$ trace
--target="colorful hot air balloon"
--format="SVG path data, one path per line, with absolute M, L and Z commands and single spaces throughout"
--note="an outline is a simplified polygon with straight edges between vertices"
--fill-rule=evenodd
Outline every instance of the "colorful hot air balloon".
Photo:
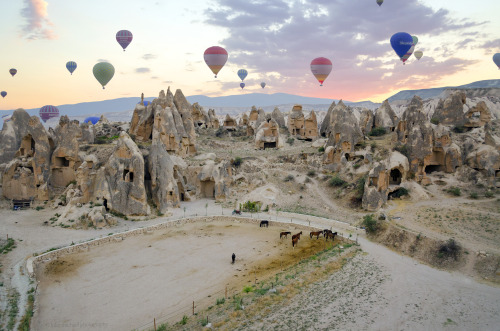
M 82 122 L 85 123 L 92 123 L 94 125 L 101 119 L 98 117 L 88 117 Z
M 77 66 L 76 62 L 72 61 L 70 61 L 66 63 L 66 67 L 67 69 L 71 74 L 72 76 L 72 73 L 76 70 Z
M 398 56 L 401 58 L 405 55 L 412 46 L 413 44 L 413 40 L 412 36 L 407 33 L 403 32 L 398 32 L 391 37 L 390 42 L 392 47 Z
M 266 84 L 265 82 L 261 82 L 260 85 L 262 88 L 265 88 Z
M 408 51 L 401 59 L 403 62 L 404 65 L 405 63 L 408 59 L 413 53 L 415 46 L 416 45 L 412 45 L 410 49 Z
M 245 79 L 248 74 L 247 70 L 243 69 L 239 69 L 237 73 L 239 77 L 242 81 Z
M 376 2 L 380 7 L 383 3 L 383 0 L 377 0 Z
M 13 76 L 15 76 L 17 72 L 17 71 L 18 70 L 13 68 L 9 70 L 9 73 Z
M 7 94 L 7 92 L 5 91 L 1 91 L 0 94 L 4 99 Z
M 498 67 L 500 70 L 500 53 L 497 53 L 493 55 L 493 60 L 494 62 Z
M 51 118 L 58 117 L 59 115 L 59 111 L 57 107 L 49 105 L 43 106 L 45 107 L 40 108 L 39 113 L 41 119 L 45 122 L 49 119 Z
M 240 86 L 242 90 L 245 86 L 245 83 L 241 82 L 243 83 L 240 83 Z
M 332 70 L 332 63 L 329 59 L 322 57 L 321 57 L 313 59 L 310 65 L 313 74 L 320 83 L 321 87 L 323 83 L 326 79 Z
M 117 32 L 116 37 L 117 42 L 118 42 L 123 49 L 124 51 L 131 42 L 133 38 L 133 36 L 131 32 L 127 30 L 121 30 Z
M 101 62 L 96 64 L 93 68 L 93 73 L 95 77 L 102 86 L 104 90 L 106 84 L 113 78 L 115 71 L 114 66 L 107 62 Z
M 417 59 L 417 60 L 421 60 L 419 59 L 423 56 L 423 52 L 419 50 L 420 51 L 416 51 L 415 50 L 414 55 Z
M 226 62 L 228 58 L 228 53 L 224 48 L 217 46 L 212 46 L 205 50 L 204 55 L 204 59 L 206 63 L 215 75 L 216 79 L 218 73 L 222 68 Z
M 416 46 L 418 42 L 418 37 L 416 36 L 412 36 L 413 41 L 413 45 L 415 45 Z

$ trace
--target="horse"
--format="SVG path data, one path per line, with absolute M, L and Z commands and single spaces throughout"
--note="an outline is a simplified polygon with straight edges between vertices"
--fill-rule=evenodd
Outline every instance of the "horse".
M 292 247 L 294 248 L 298 243 L 299 237 L 294 237 L 296 238 L 292 238 Z
M 269 221 L 267 220 L 261 220 L 260 223 L 260 227 L 268 227 L 269 225 Z
M 316 238 L 319 239 L 319 235 L 323 234 L 323 231 L 319 231 L 315 232 L 310 232 L 310 237 L 312 240 L 313 235 L 314 236 L 318 237 Z
M 334 233 L 332 231 L 328 229 L 324 229 L 323 232 L 323 233 L 325 237 L 327 233 Z
M 332 233 L 333 232 L 327 233 L 325 237 L 327 239 L 325 239 L 327 242 L 328 238 L 332 238 L 332 241 L 334 241 L 334 239 L 337 234 L 337 232 Z
M 287 232 L 289 231 L 285 232 L 280 232 L 280 239 L 284 238 L 283 237 L 287 238 L 287 235 L 291 235 L 291 232 Z
M 242 214 L 240 210 L 233 210 L 232 213 L 232 215 L 236 215 L 234 214 L 241 215 Z
M 296 238 L 300 239 L 300 237 L 302 233 L 302 231 L 298 233 L 293 235 L 292 238 L 292 240 Z

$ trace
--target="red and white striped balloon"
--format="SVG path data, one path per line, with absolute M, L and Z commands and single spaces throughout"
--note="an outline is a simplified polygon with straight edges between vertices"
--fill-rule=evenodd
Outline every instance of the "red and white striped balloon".
M 323 57 L 319 57 L 312 60 L 312 61 L 310 65 L 311 66 L 311 70 L 313 74 L 320 83 L 320 86 L 323 86 L 323 83 L 329 75 L 332 70 L 332 62 L 328 59 Z
M 218 73 L 222 68 L 225 64 L 228 58 L 228 53 L 224 48 L 217 46 L 212 46 L 205 50 L 204 55 L 204 59 L 206 63 L 215 75 L 216 79 Z

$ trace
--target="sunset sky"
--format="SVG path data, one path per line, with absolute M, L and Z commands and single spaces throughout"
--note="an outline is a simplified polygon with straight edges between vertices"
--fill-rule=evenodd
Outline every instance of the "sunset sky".
M 18 0 L 3 1 L 0 13 L 0 90 L 9 94 L 0 101 L 0 110 L 37 108 L 48 104 L 57 105 L 112 99 L 127 96 L 157 96 L 159 91 L 170 86 L 173 90 L 181 88 L 186 96 L 198 94 L 217 96 L 256 92 L 267 93 L 282 92 L 306 96 L 355 101 L 367 100 L 380 101 L 400 90 L 464 84 L 479 80 L 500 79 L 500 72 L 492 61 L 493 54 L 500 51 L 500 2 L 496 0 L 422 0 L 418 1 L 386 0 L 380 8 L 374 0 L 202 0 L 176 1 L 146 0 L 136 1 L 116 0 Z M 419 38 L 416 49 L 425 52 L 420 62 L 412 56 L 404 67 L 390 46 L 389 39 L 395 32 L 406 32 Z M 228 61 L 216 80 L 202 58 L 204 49 L 216 45 L 224 47 L 229 53 Z M 320 56 L 329 58 L 333 63 L 333 71 L 321 88 L 310 71 L 310 60 Z M 99 61 L 109 61 L 116 69 L 115 75 L 104 91 L 92 75 L 92 67 Z M 125 53 L 115 39 L 116 31 L 128 29 L 135 35 Z M 237 72 L 241 67 L 248 70 L 245 89 L 241 91 Z M 79 65 L 72 76 L 65 67 L 66 61 L 74 61 Z M 18 72 L 14 78 L 9 73 L 9 68 L 16 68 Z M 259 85 L 262 80 L 268 84 L 264 90 Z

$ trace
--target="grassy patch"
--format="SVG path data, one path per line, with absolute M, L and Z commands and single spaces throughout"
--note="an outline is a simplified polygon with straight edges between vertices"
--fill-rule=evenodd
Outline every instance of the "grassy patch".
M 16 248 L 15 241 L 13 238 L 9 238 L 6 243 L 6 244 L 1 247 L 0 248 L 0 254 L 6 254 L 11 251 L 15 248 Z

